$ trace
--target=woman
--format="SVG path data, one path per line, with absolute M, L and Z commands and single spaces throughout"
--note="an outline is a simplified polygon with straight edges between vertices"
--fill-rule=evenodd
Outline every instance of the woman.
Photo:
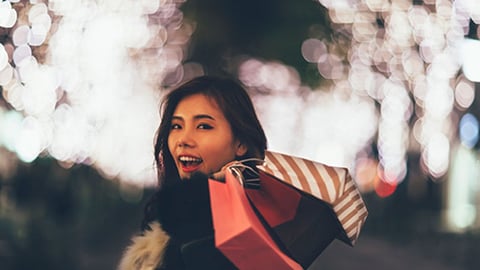
M 219 171 L 223 166 L 232 161 L 253 158 L 263 159 L 267 143 L 265 135 L 257 117 L 252 103 L 247 93 L 240 84 L 233 80 L 208 76 L 202 76 L 185 83 L 168 94 L 164 99 L 162 117 L 155 144 L 155 156 L 159 174 L 159 189 L 152 197 L 145 210 L 145 216 L 142 226 L 143 233 L 133 239 L 133 243 L 126 251 L 119 266 L 119 270 L 146 269 L 236 269 L 214 245 L 207 176 Z

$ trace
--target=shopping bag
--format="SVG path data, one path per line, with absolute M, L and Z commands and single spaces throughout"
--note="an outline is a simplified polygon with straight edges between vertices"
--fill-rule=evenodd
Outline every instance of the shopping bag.
M 262 184 L 262 175 L 264 183 L 268 179 L 275 179 L 295 188 L 301 192 L 303 198 L 308 201 L 310 206 L 311 201 L 317 201 L 316 204 L 326 206 L 331 209 L 340 225 L 341 231 L 336 237 L 340 240 L 352 246 L 356 243 L 362 228 L 368 215 L 368 212 L 359 192 L 351 176 L 346 168 L 329 166 L 321 163 L 272 151 L 266 151 L 265 156 L 265 162 L 257 166 L 257 169 L 260 173 L 260 187 Z M 264 217 L 271 226 L 277 225 L 275 220 L 270 220 L 268 214 Z
M 350 245 L 354 244 L 368 213 L 362 200 L 347 170 L 343 168 L 338 168 L 283 154 L 267 151 L 265 161 L 255 169 L 248 166 L 249 171 L 255 171 L 254 179 L 260 182 L 258 189 L 246 189 L 247 195 L 253 207 L 265 222 L 270 233 L 283 252 L 307 269 L 312 263 L 336 237 Z M 251 182 L 251 179 L 244 179 L 243 182 Z M 243 167 L 234 164 L 232 166 Z
M 267 229 L 282 251 L 301 265 L 304 269 L 308 268 L 330 243 L 342 233 L 341 226 L 332 208 L 326 203 L 292 186 L 285 183 L 262 171 L 259 171 L 259 177 L 261 185 L 259 189 L 247 189 L 245 190 L 253 208 L 257 210 L 258 215 L 264 220 L 267 225 Z M 277 200 L 283 197 L 287 199 L 283 201 Z M 284 204 L 287 200 L 291 204 Z M 289 213 L 287 216 L 283 213 Z
M 252 206 L 239 179 L 241 173 L 233 168 L 226 168 L 225 173 L 224 182 L 211 179 L 209 181 L 209 188 L 213 223 L 214 227 L 215 245 L 235 266 L 241 269 L 276 269 L 280 270 L 287 269 L 303 269 L 300 265 L 284 253 L 278 246 L 269 233 Z

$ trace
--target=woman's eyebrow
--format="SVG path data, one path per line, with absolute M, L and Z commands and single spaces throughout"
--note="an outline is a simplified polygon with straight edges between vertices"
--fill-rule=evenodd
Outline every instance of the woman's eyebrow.
M 179 116 L 177 116 L 173 115 L 172 118 L 172 120 L 178 120 L 183 121 L 183 117 Z
M 196 120 L 203 119 L 207 118 L 205 119 L 215 120 L 215 118 L 210 115 L 206 114 L 198 114 L 200 115 L 195 115 L 194 118 Z
M 207 119 L 214 120 L 216 119 L 212 116 L 207 114 L 198 114 L 193 117 L 194 120 Z M 180 121 L 184 121 L 184 118 L 182 116 L 174 115 L 172 117 L 172 121 L 175 120 Z

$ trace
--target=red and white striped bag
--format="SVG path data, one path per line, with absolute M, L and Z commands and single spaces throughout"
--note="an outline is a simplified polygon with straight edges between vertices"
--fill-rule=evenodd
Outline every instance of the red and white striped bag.
M 357 240 L 363 225 L 368 215 L 368 212 L 359 192 L 351 176 L 346 168 L 334 167 L 305 159 L 275 152 L 267 151 L 264 164 L 256 166 L 257 168 L 302 191 L 308 193 L 330 205 L 337 216 L 348 239 L 340 239 L 353 246 Z

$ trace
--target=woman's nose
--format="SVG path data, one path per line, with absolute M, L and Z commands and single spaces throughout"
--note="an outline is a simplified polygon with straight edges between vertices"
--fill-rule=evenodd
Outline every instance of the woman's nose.
M 178 143 L 177 143 L 179 147 L 192 147 L 196 144 L 195 143 L 193 132 L 187 129 L 185 129 L 179 137 L 178 139 Z

